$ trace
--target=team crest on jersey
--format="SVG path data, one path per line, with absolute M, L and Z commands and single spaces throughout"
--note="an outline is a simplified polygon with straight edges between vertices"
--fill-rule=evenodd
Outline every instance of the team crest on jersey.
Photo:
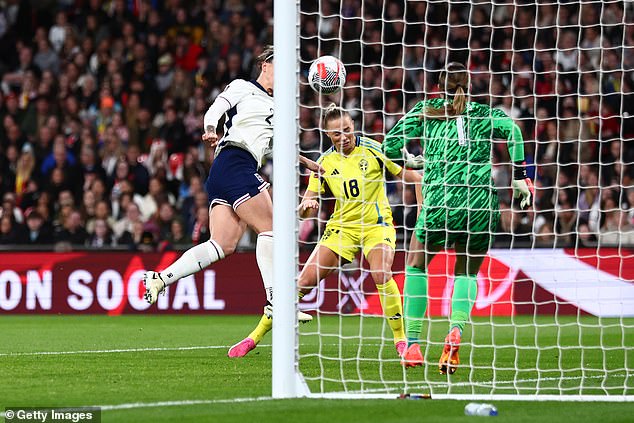
M 365 174 L 367 170 L 369 165 L 367 160 L 363 159 L 361 159 L 358 164 L 360 170 Z

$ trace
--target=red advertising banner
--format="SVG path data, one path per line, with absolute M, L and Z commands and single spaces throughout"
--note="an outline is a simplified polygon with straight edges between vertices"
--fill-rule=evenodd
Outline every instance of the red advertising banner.
M 261 314 L 265 299 L 262 282 L 253 252 L 237 253 L 197 274 L 184 278 L 170 287 L 154 306 L 149 306 L 143 298 L 142 276 L 146 269 L 163 269 L 175 259 L 179 253 L 150 254 L 114 252 L 25 253 L 0 253 L 0 314 L 58 314 L 87 313 L 116 315 L 126 313 Z M 548 314 L 588 313 L 596 315 L 634 316 L 634 253 L 628 250 L 606 249 L 579 250 L 491 250 L 478 275 L 478 293 L 473 314 L 479 316 L 543 313 Z M 325 280 L 299 304 L 302 309 L 329 312 L 380 314 L 381 310 L 375 287 L 364 262 L 361 267 L 335 273 Z M 429 316 L 447 315 L 450 311 L 455 255 L 451 252 L 438 254 L 429 268 Z M 396 281 L 402 289 L 404 278 L 404 253 L 397 253 L 393 269 Z
M 244 314 L 261 312 L 264 299 L 263 288 L 254 254 L 236 254 L 195 275 L 184 278 L 167 289 L 165 295 L 160 296 L 156 305 L 151 307 L 144 300 L 142 278 L 145 269 L 163 269 L 178 257 L 178 253 L 148 254 L 117 252 L 79 252 L 75 253 L 18 253 L 0 255 L 0 313 L 91 313 L 116 315 L 126 313 L 221 313 Z

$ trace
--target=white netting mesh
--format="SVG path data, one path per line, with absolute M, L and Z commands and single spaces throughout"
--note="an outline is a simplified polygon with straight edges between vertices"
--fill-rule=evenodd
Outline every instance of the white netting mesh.
M 521 128 L 525 142 L 527 170 L 536 187 L 535 207 L 523 212 L 511 201 L 512 168 L 504 142 L 492 143 L 493 177 L 500 201 L 501 218 L 493 246 L 478 276 L 479 293 L 472 317 L 463 334 L 460 370 L 451 377 L 439 375 L 437 365 L 447 328 L 453 280 L 454 252 L 439 253 L 429 270 L 429 304 L 421 338 L 426 365 L 406 371 L 400 366 L 387 322 L 378 316 L 381 310 L 366 264 L 355 261 L 323 283 L 302 301 L 301 308 L 319 310 L 312 326 L 303 326 L 300 341 L 300 368 L 313 393 L 353 392 L 376 393 L 414 391 L 460 394 L 632 395 L 634 386 L 631 376 L 634 353 L 634 215 L 634 103 L 632 95 L 634 68 L 634 3 L 619 1 L 519 2 L 505 1 L 401 1 L 358 0 L 301 2 L 300 69 L 300 153 L 316 160 L 331 144 L 319 131 L 322 108 L 332 100 L 350 112 L 360 133 L 379 141 L 416 102 L 434 96 L 439 72 L 449 60 L 464 63 L 471 73 L 471 99 L 504 110 Z M 417 219 L 414 188 L 389 178 L 386 187 L 399 237 L 393 271 L 402 291 L 407 243 Z M 348 81 L 342 93 L 320 98 L 307 86 L 306 75 L 312 61 L 323 54 L 339 57 L 347 67 Z M 334 202 L 322 197 L 319 218 L 300 223 L 301 265 L 321 236 Z M 412 140 L 407 146 L 410 153 L 421 153 L 420 141 Z M 305 189 L 308 177 L 304 172 L 300 186 Z

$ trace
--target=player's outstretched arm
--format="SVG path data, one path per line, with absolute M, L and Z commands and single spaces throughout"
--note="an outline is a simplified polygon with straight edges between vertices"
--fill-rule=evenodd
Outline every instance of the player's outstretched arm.
M 387 133 L 382 145 L 383 152 L 389 159 L 396 160 L 404 159 L 402 150 L 411 138 L 420 137 L 422 125 L 421 114 L 426 103 L 420 101 L 416 106 L 400 119 L 394 127 Z
M 515 122 L 502 111 L 493 109 L 491 114 L 492 118 L 493 136 L 496 137 L 506 139 L 509 156 L 513 164 L 514 170 L 514 175 L 512 183 L 513 194 L 513 198 L 520 198 L 520 208 L 526 208 L 531 206 L 534 195 L 534 188 L 531 180 L 527 177 L 525 163 L 523 136 L 519 127 Z
M 307 169 L 319 175 L 322 175 L 325 171 L 323 167 L 318 163 L 305 157 L 301 155 L 300 154 L 299 159 L 300 163 L 304 165 Z
M 403 178 L 403 181 L 407 184 L 414 184 L 414 186 L 417 203 L 419 210 L 422 204 L 422 176 L 417 172 L 413 170 L 408 169 L 404 169 L 398 176 Z

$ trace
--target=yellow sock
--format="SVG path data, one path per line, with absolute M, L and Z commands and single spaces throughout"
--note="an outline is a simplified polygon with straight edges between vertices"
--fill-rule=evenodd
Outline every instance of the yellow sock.
M 250 333 L 248 337 L 254 340 L 255 344 L 258 344 L 261 340 L 272 328 L 272 318 L 265 315 L 267 314 L 263 314 L 258 324 L 254 330 Z M 301 301 L 305 294 L 299 291 L 298 296 Z
M 272 328 L 272 318 L 267 316 L 263 314 L 258 324 L 254 330 L 250 333 L 248 337 L 254 340 L 255 344 L 258 344 L 267 332 L 268 333 Z
M 394 343 L 406 340 L 403 322 L 403 313 L 401 299 L 401 294 L 395 281 L 392 279 L 383 285 L 376 284 L 384 314 L 388 319 L 388 323 L 394 335 Z

